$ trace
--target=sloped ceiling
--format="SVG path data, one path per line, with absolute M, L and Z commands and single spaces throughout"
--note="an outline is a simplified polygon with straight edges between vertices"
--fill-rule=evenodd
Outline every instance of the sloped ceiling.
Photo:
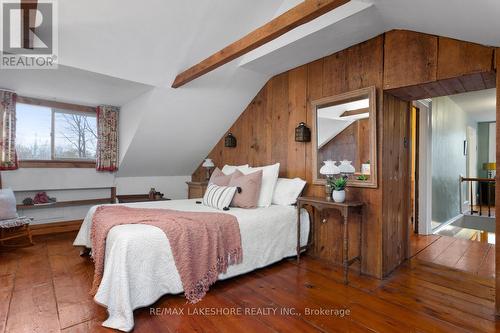
M 398 28 L 425 32 L 500 47 L 500 2 L 496 0 L 467 1 L 463 0 L 354 0 L 336 13 L 321 17 L 242 57 L 178 89 L 169 88 L 177 74 L 295 5 L 299 0 L 270 1 L 266 0 L 147 0 L 138 1 L 121 0 L 67 0 L 59 2 L 59 62 L 68 68 L 95 73 L 93 79 L 97 88 L 112 76 L 120 88 L 113 100 L 122 107 L 120 123 L 120 176 L 160 176 L 189 175 L 272 75 L 340 50 L 389 30 Z M 15 80 L 18 89 L 35 91 L 22 76 L 36 76 L 41 74 L 33 73 L 28 75 L 20 73 L 0 84 L 6 87 Z M 55 92 L 62 99 L 76 99 L 75 94 Z M 75 79 L 74 75 L 64 75 L 65 81 L 70 86 Z M 55 79 L 56 75 L 47 75 L 45 85 Z M 88 93 L 85 99 L 92 99 L 92 93 Z M 94 92 L 96 100 L 103 97 Z

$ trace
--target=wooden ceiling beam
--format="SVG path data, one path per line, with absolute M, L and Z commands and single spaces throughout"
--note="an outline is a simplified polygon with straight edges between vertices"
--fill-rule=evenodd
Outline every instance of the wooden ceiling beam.
M 306 0 L 301 3 L 240 39 L 188 69 L 177 75 L 172 85 L 173 88 L 177 88 L 219 67 L 261 46 L 275 39 L 299 26 L 309 22 L 322 15 L 349 2 L 351 0 Z

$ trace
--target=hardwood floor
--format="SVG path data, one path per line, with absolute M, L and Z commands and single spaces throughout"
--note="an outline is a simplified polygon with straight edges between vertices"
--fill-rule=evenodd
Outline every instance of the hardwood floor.
M 299 266 L 292 258 L 246 275 L 216 283 L 204 299 L 196 305 L 186 304 L 184 297 L 177 295 L 164 296 L 152 306 L 135 311 L 136 332 L 291 332 L 494 332 L 500 329 L 500 322 L 495 321 L 493 300 L 494 294 L 493 280 L 416 260 L 405 264 L 384 281 L 350 274 L 351 284 L 344 287 L 340 269 L 305 256 Z M 113 331 L 99 326 L 106 316 L 106 310 L 93 302 L 88 293 L 94 266 L 88 258 L 81 258 L 71 244 L 75 232 L 56 235 L 35 237 L 36 246 L 10 251 L 0 251 L 0 332 L 108 332 Z M 243 311 L 243 315 L 193 315 L 194 310 L 200 311 L 207 308 L 229 311 Z M 343 309 L 351 311 L 342 317 L 317 313 L 307 313 L 308 309 Z M 419 254 L 425 253 L 434 254 L 421 244 L 434 244 L 443 238 L 420 242 L 423 249 Z M 183 315 L 165 313 L 167 309 L 183 311 Z M 265 311 L 269 313 L 253 316 L 249 311 Z M 293 312 L 297 315 L 279 313 L 283 311 Z M 161 313 L 152 314 L 152 309 Z
M 492 244 L 460 238 L 435 235 L 419 236 L 421 235 L 412 235 L 411 248 L 412 257 L 418 260 L 444 266 L 455 269 L 465 271 L 478 276 L 486 278 L 494 278 L 495 274 L 495 246 Z

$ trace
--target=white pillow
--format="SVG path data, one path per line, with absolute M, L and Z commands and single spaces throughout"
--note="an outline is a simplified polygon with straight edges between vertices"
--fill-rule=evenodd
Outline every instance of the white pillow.
M 299 178 L 290 179 L 286 178 L 278 178 L 275 188 L 272 200 L 272 204 L 280 205 L 284 205 L 286 206 L 295 204 L 299 195 L 300 195 L 306 183 L 307 182 Z
M 252 173 L 261 170 L 263 171 L 261 188 L 259 197 L 257 205 L 259 207 L 268 207 L 271 205 L 275 187 L 279 174 L 280 163 L 275 163 L 277 164 L 267 166 L 259 167 L 254 167 L 240 168 L 239 170 L 245 174 Z
M 203 198 L 203 205 L 221 210 L 223 210 L 229 207 L 232 200 L 236 192 L 237 188 L 238 187 L 220 186 L 213 184 L 209 184 L 206 190 L 205 194 Z
M 241 171 L 241 169 L 245 169 L 249 167 L 249 165 L 247 164 L 239 166 L 228 165 L 224 165 L 224 166 L 221 171 L 226 175 L 230 175 L 236 171 L 237 169 Z
M 0 189 L 0 220 L 3 220 L 17 218 L 16 200 L 13 191 L 9 187 L 5 189 Z

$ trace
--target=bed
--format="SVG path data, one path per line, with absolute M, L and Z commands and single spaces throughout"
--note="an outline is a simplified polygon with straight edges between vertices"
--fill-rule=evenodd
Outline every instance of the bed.
M 106 307 L 109 315 L 103 326 L 126 331 L 132 330 L 134 326 L 133 310 L 153 304 L 164 294 L 177 294 L 183 292 L 182 284 L 174 262 L 168 239 L 163 231 L 153 226 L 141 224 L 128 224 L 113 227 L 108 234 L 106 242 L 106 252 L 103 278 L 94 299 L 98 303 Z M 270 207 L 252 209 L 232 208 L 225 213 L 234 215 L 239 222 L 243 252 L 243 260 L 241 264 L 230 266 L 225 274 L 218 275 L 220 280 L 243 274 L 279 261 L 284 258 L 296 255 L 297 235 L 297 214 L 295 206 L 271 205 Z M 123 204 L 128 207 L 173 209 L 183 211 L 210 212 L 221 212 L 215 209 L 196 203 L 196 200 L 175 200 L 167 201 Z M 91 248 L 90 235 L 93 214 L 98 206 L 94 206 L 87 214 L 73 245 Z M 306 245 L 309 232 L 309 217 L 305 209 L 301 214 L 301 245 Z

